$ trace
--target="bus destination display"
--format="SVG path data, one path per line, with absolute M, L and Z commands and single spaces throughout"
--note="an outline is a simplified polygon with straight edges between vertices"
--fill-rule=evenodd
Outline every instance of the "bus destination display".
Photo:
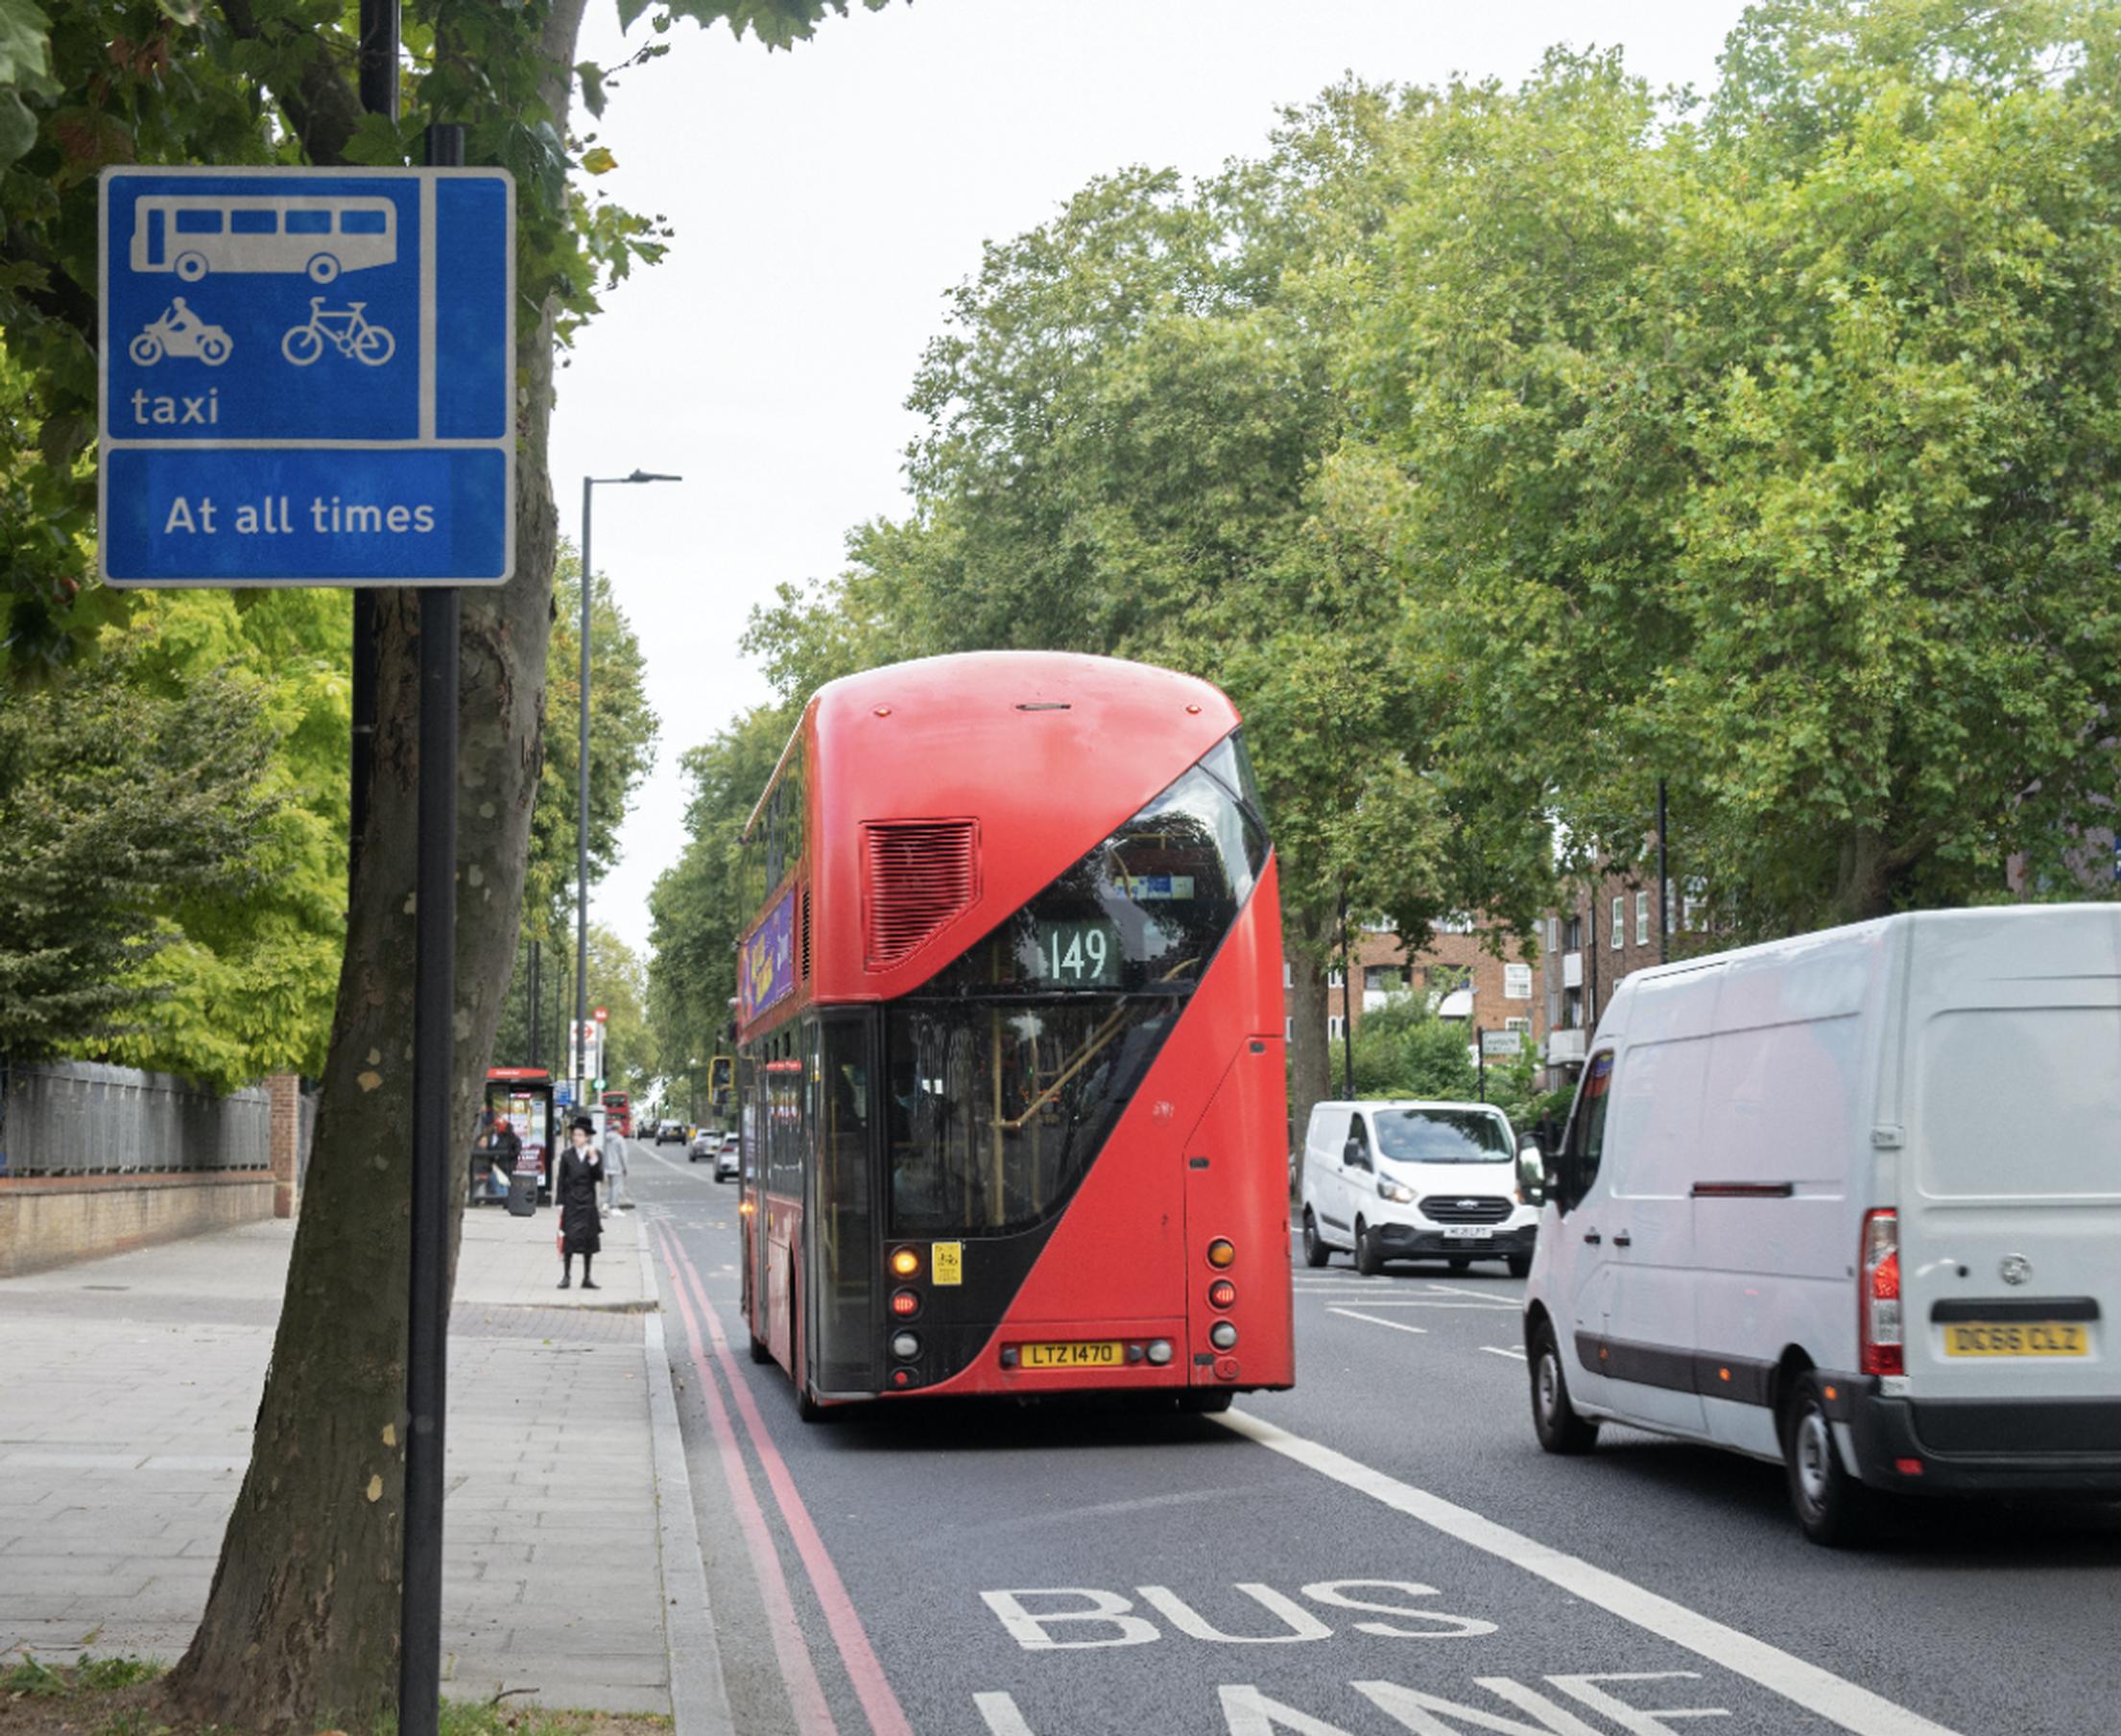
M 1095 920 L 1040 921 L 1036 924 L 1038 958 L 1037 977 L 1042 984 L 1060 987 L 1109 987 L 1119 985 L 1121 948 L 1116 929 L 1110 923 Z

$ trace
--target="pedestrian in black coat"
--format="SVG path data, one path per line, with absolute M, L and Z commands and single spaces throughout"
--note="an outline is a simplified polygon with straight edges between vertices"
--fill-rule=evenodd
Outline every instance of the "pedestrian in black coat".
M 594 1145 L 594 1126 L 587 1116 L 577 1116 L 572 1123 L 572 1148 L 562 1154 L 558 1172 L 556 1197 L 560 1209 L 560 1248 L 562 1260 L 562 1276 L 558 1288 L 570 1288 L 573 1257 L 579 1253 L 583 1259 L 583 1289 L 598 1289 L 590 1275 L 592 1260 L 601 1244 L 601 1220 L 598 1209 L 598 1190 L 604 1175 L 602 1158 Z

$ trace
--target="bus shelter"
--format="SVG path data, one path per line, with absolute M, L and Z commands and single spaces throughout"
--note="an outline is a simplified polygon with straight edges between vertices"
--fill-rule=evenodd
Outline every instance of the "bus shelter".
M 535 1068 L 498 1067 L 489 1070 L 478 1133 L 471 1155 L 471 1198 L 475 1201 L 507 1198 L 510 1176 L 503 1166 L 502 1123 L 521 1142 L 513 1159 L 513 1173 L 536 1176 L 538 1201 L 550 1202 L 554 1175 L 557 1126 L 553 1079 L 548 1071 Z

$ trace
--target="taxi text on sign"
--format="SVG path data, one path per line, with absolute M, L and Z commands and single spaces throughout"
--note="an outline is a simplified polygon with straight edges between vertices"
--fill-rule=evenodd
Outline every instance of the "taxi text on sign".
M 513 570 L 513 185 L 506 171 L 484 169 L 124 169 L 106 170 L 101 186 L 100 551 L 103 577 L 117 586 L 496 584 Z

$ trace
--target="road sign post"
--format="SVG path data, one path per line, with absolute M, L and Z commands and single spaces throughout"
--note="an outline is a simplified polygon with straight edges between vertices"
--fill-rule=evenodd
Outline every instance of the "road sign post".
M 439 1720 L 449 1204 L 453 1149 L 455 874 L 462 584 L 504 584 L 513 572 L 513 195 L 505 171 L 464 169 L 462 128 L 429 129 L 429 168 L 419 170 L 112 169 L 102 176 L 100 220 L 99 567 L 112 586 L 420 585 L 415 1018 L 399 1703 L 399 1736 L 435 1736 Z M 364 10 L 364 61 L 389 46 Z

